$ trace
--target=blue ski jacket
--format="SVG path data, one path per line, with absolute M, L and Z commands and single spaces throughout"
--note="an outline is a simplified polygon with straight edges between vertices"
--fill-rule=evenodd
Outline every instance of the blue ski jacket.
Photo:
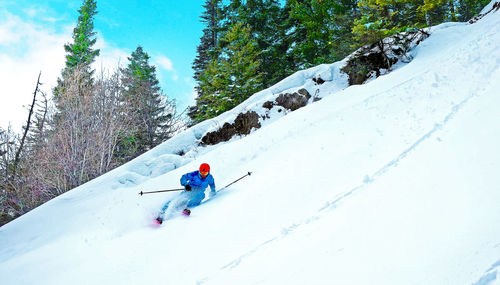
M 182 176 L 180 180 L 181 185 L 185 186 L 190 185 L 192 189 L 189 193 L 190 199 L 189 197 L 190 203 L 188 203 L 192 206 L 199 204 L 205 197 L 204 190 L 209 186 L 210 186 L 212 194 L 215 194 L 215 185 L 213 176 L 209 173 L 207 177 L 202 178 L 198 170 L 193 172 L 187 173 Z

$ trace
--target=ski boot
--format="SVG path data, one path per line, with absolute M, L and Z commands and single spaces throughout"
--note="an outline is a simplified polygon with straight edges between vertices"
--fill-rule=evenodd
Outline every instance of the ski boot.
M 158 225 L 161 225 L 163 221 L 162 217 L 160 216 L 158 217 L 154 220 Z
M 182 214 L 186 216 L 190 216 L 191 212 L 191 210 L 190 210 L 186 208 L 186 209 L 183 210 Z

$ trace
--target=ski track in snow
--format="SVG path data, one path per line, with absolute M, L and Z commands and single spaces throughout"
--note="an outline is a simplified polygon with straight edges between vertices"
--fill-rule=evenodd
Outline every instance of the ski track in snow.
M 500 260 L 499 260 L 493 264 L 478 281 L 472 284 L 473 285 L 487 285 L 492 284 L 493 281 L 497 280 L 498 273 L 498 269 L 500 269 Z
M 478 95 L 473 93 L 457 104 L 453 106 L 451 110 L 440 123 L 436 123 L 433 128 L 418 139 L 409 147 L 388 163 L 377 170 L 374 174 L 365 176 L 361 184 L 329 201 L 322 207 L 318 209 L 318 213 L 298 223 L 295 223 L 285 228 L 276 236 L 263 242 L 251 250 L 243 254 L 220 268 L 219 272 L 237 267 L 248 257 L 254 254 L 268 245 L 285 238 L 294 233 L 297 229 L 316 221 L 320 219 L 332 210 L 336 209 L 339 203 L 343 202 L 347 198 L 358 192 L 368 185 L 372 183 L 391 169 L 398 166 L 399 163 L 419 146 L 433 136 L 437 132 L 443 129 L 450 120 L 473 98 Z M 485 283 L 496 279 L 496 271 L 490 272 L 496 267 L 500 266 L 500 261 L 496 263 L 480 281 L 473 285 L 486 285 L 490 283 Z M 206 277 L 197 281 L 196 284 L 204 284 L 212 278 Z

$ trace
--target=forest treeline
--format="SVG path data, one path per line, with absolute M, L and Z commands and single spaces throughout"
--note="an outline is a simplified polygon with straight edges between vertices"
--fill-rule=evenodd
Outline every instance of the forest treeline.
M 0 226 L 45 202 L 104 173 L 134 158 L 173 136 L 179 129 L 216 116 L 234 107 L 256 92 L 274 84 L 296 71 L 324 63 L 331 63 L 342 59 L 363 45 L 374 43 L 393 34 L 418 29 L 448 21 L 466 21 L 479 13 L 489 0 L 249 0 L 205 0 L 201 20 L 204 26 L 193 65 L 197 96 L 195 105 L 188 108 L 189 122 L 182 120 L 173 101 L 168 99 L 161 89 L 154 66 L 149 62 L 150 57 L 140 45 L 128 58 L 127 66 L 111 71 L 96 71 L 91 67 L 100 51 L 95 48 L 94 18 L 97 14 L 96 0 L 83 0 L 76 26 L 73 31 L 73 41 L 65 45 L 66 63 L 50 96 L 40 90 L 40 75 L 34 86 L 33 99 L 21 135 L 10 129 L 0 131 Z
M 190 107 L 187 115 L 196 123 L 214 117 L 234 107 L 256 92 L 273 85 L 296 71 L 324 63 L 332 63 L 342 59 L 363 45 L 375 43 L 384 38 L 400 32 L 411 31 L 449 21 L 466 21 L 477 15 L 490 0 L 299 0 L 205 0 L 202 18 L 204 29 L 193 65 L 198 95 L 195 106 Z

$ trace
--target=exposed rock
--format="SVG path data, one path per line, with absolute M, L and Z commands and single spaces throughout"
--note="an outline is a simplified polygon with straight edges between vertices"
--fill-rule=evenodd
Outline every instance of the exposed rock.
M 308 91 L 304 88 L 302 88 L 298 90 L 297 93 L 299 93 L 299 94 L 304 96 L 308 99 L 312 97 L 311 96 Z
M 312 97 L 306 89 L 301 89 L 296 92 L 289 94 L 291 93 L 286 93 L 278 95 L 276 99 L 276 104 L 292 111 L 294 111 L 306 105 L 308 100 Z
M 474 24 L 475 23 L 479 20 L 481 19 L 488 14 L 492 12 L 495 12 L 500 10 L 500 2 L 495 2 L 497 3 L 494 3 L 491 9 L 485 13 L 479 15 L 475 17 L 470 20 L 469 21 L 470 24 Z
M 368 53 L 355 55 L 347 64 L 343 69 L 349 76 L 349 85 L 356 85 L 364 83 L 374 72 L 377 77 L 380 76 L 380 69 L 389 69 L 393 64 L 397 62 L 397 59 L 386 58 L 382 52 L 373 51 Z
M 318 85 L 320 85 L 324 83 L 326 81 L 321 78 L 322 77 L 315 78 L 317 77 L 313 77 L 312 80 L 313 81 Z
M 274 105 L 275 104 L 271 101 L 269 101 L 265 102 L 262 106 L 262 107 L 270 110 Z
M 226 123 L 218 130 L 208 133 L 203 136 L 201 140 L 203 144 L 208 145 L 214 145 L 220 142 L 228 141 L 235 135 L 248 135 L 253 128 L 258 128 L 257 129 L 261 127 L 258 114 L 253 111 L 245 113 L 240 113 L 232 124 Z
M 233 123 L 226 123 L 219 129 L 215 131 L 206 133 L 201 139 L 201 143 L 205 145 L 214 145 L 231 139 L 235 135 L 248 135 L 254 127 L 257 129 L 261 127 L 259 120 L 260 118 L 258 114 L 254 111 L 250 111 L 246 113 L 241 113 L 238 115 Z M 276 109 L 279 113 L 283 111 L 283 108 L 294 111 L 306 105 L 311 96 L 306 89 L 302 88 L 296 92 L 290 94 L 290 93 L 279 94 L 274 102 L 269 100 L 261 106 L 269 110 L 276 106 L 284 107 Z M 269 114 L 262 115 L 262 120 L 270 118 Z
M 240 135 L 249 135 L 253 127 L 257 129 L 261 127 L 261 125 L 259 122 L 259 117 L 257 113 L 253 111 L 252 112 L 248 112 L 244 114 L 239 114 L 233 123 L 237 133 Z
M 413 58 L 409 55 L 409 51 L 430 35 L 424 30 L 417 30 L 412 32 L 402 33 L 389 37 L 371 45 L 367 45 L 361 48 L 352 55 L 348 60 L 346 66 L 341 70 L 349 75 L 349 85 L 355 85 L 364 83 L 368 79 L 374 76 L 377 77 L 381 75 L 382 70 L 389 70 L 393 65 L 399 61 L 408 62 Z

